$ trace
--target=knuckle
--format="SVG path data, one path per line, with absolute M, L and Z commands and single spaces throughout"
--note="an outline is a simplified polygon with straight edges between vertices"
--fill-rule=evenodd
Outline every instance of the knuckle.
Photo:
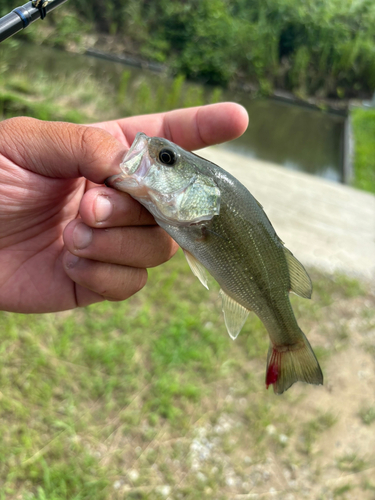
M 138 282 L 136 288 L 137 292 L 141 290 L 146 285 L 148 277 L 148 273 L 146 269 L 139 269 L 138 276 Z
M 91 126 L 79 125 L 79 144 L 81 151 L 85 158 L 85 164 L 93 164 L 103 158 L 112 158 L 115 148 L 117 151 L 118 146 L 117 141 L 107 132 L 99 128 Z
M 141 290 L 145 285 L 147 281 L 147 270 L 142 268 L 128 268 L 123 280 L 121 280 L 120 285 L 118 289 L 118 293 L 124 298 L 128 298 Z
M 127 299 L 141 290 L 146 284 L 148 275 L 146 269 L 136 268 L 128 268 L 121 273 L 116 273 L 117 281 L 111 285 L 113 286 L 106 286 L 106 288 L 102 288 L 97 292 L 107 300 L 116 301 L 126 300 Z M 107 283 L 111 280 L 108 278 Z
M 147 260 L 152 263 L 153 267 L 167 262 L 174 254 L 176 245 L 174 241 L 165 231 L 165 230 L 158 226 L 153 227 L 154 234 L 154 238 L 151 243 L 147 248 Z M 154 244 L 157 240 L 158 244 Z
M 128 297 L 140 291 L 146 284 L 148 275 L 146 269 L 136 268 L 132 268 L 129 277 L 127 280 L 127 290 L 125 293 Z
M 98 134 L 96 129 L 91 127 L 83 126 L 79 126 L 79 146 L 82 153 L 85 157 L 85 159 L 89 164 L 94 160 L 95 154 L 99 146 L 98 145 L 97 136 Z

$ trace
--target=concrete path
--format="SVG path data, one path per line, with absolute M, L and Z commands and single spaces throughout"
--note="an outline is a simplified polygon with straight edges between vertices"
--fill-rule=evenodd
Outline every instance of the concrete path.
M 199 151 L 200 155 L 219 165 L 240 180 L 263 206 L 277 233 L 294 255 L 306 266 L 312 266 L 328 271 L 339 271 L 371 281 L 375 286 L 375 196 L 349 187 L 306 174 L 288 170 L 280 166 L 239 155 L 220 147 L 213 147 Z

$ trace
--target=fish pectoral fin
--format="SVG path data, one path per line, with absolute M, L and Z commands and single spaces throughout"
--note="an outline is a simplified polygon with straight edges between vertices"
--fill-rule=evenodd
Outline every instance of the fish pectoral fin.
M 289 271 L 291 291 L 300 296 L 304 298 L 311 298 L 312 290 L 312 285 L 311 280 L 307 272 L 303 266 L 294 256 L 288 249 L 284 247 L 283 249 L 285 254 Z
M 186 250 L 183 249 L 184 254 L 192 272 L 199 280 L 206 289 L 209 289 L 208 285 L 207 272 L 205 268 L 191 253 Z
M 229 334 L 232 339 L 235 340 L 240 332 L 248 316 L 250 311 L 242 306 L 228 295 L 222 290 L 220 290 L 220 294 L 222 299 L 222 308 L 224 315 L 225 323 Z

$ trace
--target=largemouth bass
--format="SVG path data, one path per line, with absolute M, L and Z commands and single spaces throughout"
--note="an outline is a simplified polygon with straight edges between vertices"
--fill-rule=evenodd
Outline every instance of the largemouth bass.
M 207 289 L 206 269 L 219 284 L 225 322 L 229 335 L 235 340 L 243 326 L 250 311 L 254 312 L 264 324 L 270 337 L 266 374 L 266 386 L 273 385 L 274 393 L 281 394 L 298 380 L 312 384 L 323 384 L 323 377 L 319 364 L 309 343 L 296 321 L 289 299 L 289 292 L 292 291 L 302 297 L 310 298 L 312 291 L 311 281 L 305 269 L 286 247 L 277 235 L 261 205 L 239 181 L 220 167 L 190 152 L 165 139 L 138 133 L 131 147 L 120 166 L 123 173 L 109 177 L 105 185 L 130 194 L 150 211 L 157 222 L 181 247 L 193 272 Z

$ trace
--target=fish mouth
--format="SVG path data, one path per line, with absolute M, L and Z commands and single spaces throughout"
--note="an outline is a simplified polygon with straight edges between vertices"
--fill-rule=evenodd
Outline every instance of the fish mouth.
M 120 165 L 121 170 L 127 175 L 132 175 L 136 173 L 138 177 L 143 177 L 147 172 L 145 168 L 146 166 L 142 160 L 144 156 L 148 149 L 149 137 L 145 134 L 141 132 L 137 133 L 134 141 L 124 158 Z
M 120 165 L 122 173 L 111 176 L 105 180 L 105 185 L 109 187 L 117 189 L 121 191 L 132 192 L 141 186 L 142 181 L 147 175 L 152 164 L 151 159 L 148 153 L 148 149 L 149 137 L 140 131 L 136 136 L 130 148 L 124 157 Z

